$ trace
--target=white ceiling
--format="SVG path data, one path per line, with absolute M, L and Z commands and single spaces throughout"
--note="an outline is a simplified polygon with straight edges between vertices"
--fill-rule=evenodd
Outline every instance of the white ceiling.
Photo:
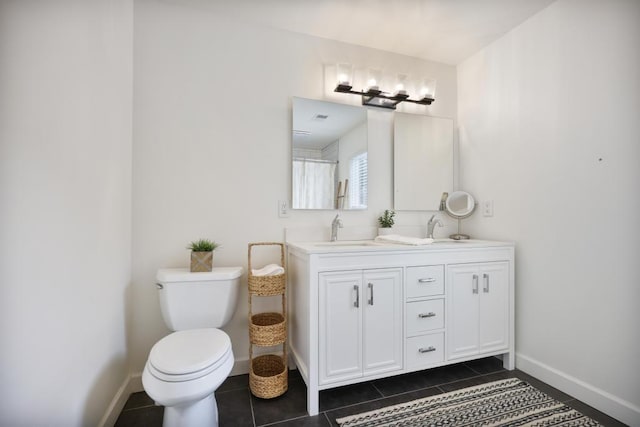
M 209 5 L 218 13 L 237 19 L 265 25 L 281 29 L 402 54 L 410 56 L 454 65 L 459 63 L 550 4 L 555 0 L 235 0 L 212 0 Z

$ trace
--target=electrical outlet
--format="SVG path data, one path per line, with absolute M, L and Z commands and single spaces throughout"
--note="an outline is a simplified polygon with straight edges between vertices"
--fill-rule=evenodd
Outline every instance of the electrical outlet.
M 289 212 L 289 208 L 288 201 L 284 200 L 279 200 L 278 203 L 278 216 L 281 218 L 287 218 L 290 216 Z
M 483 215 L 483 216 L 488 217 L 492 217 L 493 215 L 493 201 L 491 200 L 485 200 L 482 205 Z

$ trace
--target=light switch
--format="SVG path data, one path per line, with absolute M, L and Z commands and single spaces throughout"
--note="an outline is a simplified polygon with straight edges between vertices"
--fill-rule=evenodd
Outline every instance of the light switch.
M 483 216 L 488 217 L 492 217 L 493 215 L 493 201 L 491 200 L 485 200 L 482 205 L 483 215 Z

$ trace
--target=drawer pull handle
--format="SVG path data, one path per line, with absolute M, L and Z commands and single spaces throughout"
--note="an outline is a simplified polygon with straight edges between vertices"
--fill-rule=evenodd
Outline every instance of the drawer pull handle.
M 431 312 L 427 313 L 422 313 L 418 314 L 418 317 L 421 318 L 426 318 L 435 317 L 437 313 Z
M 488 293 L 489 291 L 489 275 L 485 273 L 484 272 L 483 277 L 485 284 L 483 288 L 483 292 Z
M 472 276 L 473 282 L 472 290 L 473 294 L 478 294 L 478 276 L 479 275 L 475 274 Z
M 373 283 L 368 283 L 368 285 L 370 292 L 370 298 L 368 302 L 372 307 L 374 304 L 374 287 Z
M 360 299 L 359 286 L 354 284 L 353 289 L 356 293 L 356 299 L 353 303 L 353 306 L 357 308 L 359 307 L 359 301 Z
M 419 281 L 417 282 L 422 283 L 431 283 L 436 282 L 436 278 L 422 278 L 417 280 Z
M 418 349 L 419 353 L 427 353 L 431 352 L 436 351 L 436 348 L 432 346 L 430 346 L 426 348 L 422 348 Z

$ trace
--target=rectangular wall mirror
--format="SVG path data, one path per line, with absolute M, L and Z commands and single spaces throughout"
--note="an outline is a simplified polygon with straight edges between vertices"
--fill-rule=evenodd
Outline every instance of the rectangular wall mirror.
M 367 125 L 367 113 L 366 108 L 315 100 L 293 97 L 292 142 L 292 199 L 291 208 L 296 209 L 366 209 L 368 196 Z
M 427 211 L 438 210 L 442 193 L 453 191 L 454 158 L 453 153 L 453 119 L 394 112 L 394 210 Z

